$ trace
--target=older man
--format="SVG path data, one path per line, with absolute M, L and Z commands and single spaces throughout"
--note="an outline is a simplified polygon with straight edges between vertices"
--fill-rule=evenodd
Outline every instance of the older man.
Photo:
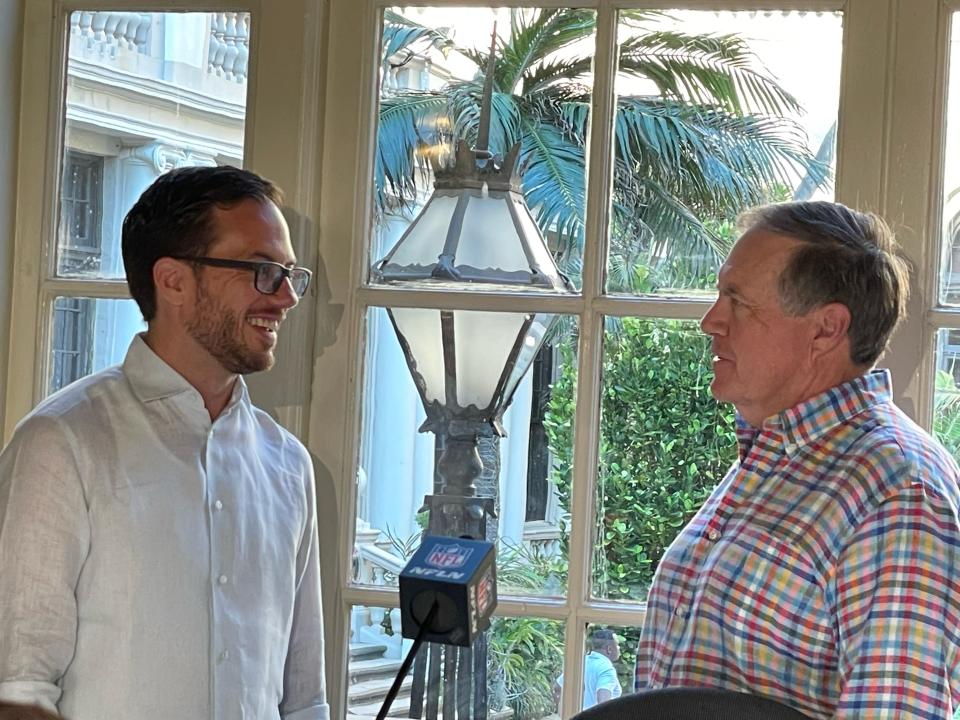
M 909 272 L 882 220 L 830 202 L 770 205 L 747 215 L 742 234 L 718 274 L 719 297 L 700 323 L 713 342 L 715 398 L 734 403 L 738 416 L 739 460 L 665 554 L 651 588 L 636 664 L 636 689 L 676 686 L 722 687 L 772 697 L 816 718 L 949 718 L 960 701 L 960 498 L 957 465 L 944 449 L 893 405 L 889 373 L 873 369 L 906 306 Z
M 76 382 L 44 401 L 20 424 L 0 458 L 0 701 L 37 705 L 75 720 L 161 720 L 179 718 L 270 720 L 326 720 L 316 509 L 312 462 L 303 445 L 251 402 L 242 375 L 272 367 L 279 328 L 308 285 L 311 272 L 296 265 L 278 188 L 253 173 L 230 167 L 176 169 L 154 181 L 123 221 L 122 246 L 127 282 L 149 328 L 132 342 L 123 364 Z

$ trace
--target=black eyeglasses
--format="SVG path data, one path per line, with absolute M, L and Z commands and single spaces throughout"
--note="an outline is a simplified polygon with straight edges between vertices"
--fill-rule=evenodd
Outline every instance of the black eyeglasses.
M 282 284 L 284 279 L 288 278 L 294 291 L 298 296 L 302 297 L 308 287 L 312 274 L 309 269 L 302 267 L 288 267 L 276 262 L 264 261 L 246 261 L 204 257 L 170 256 L 174 259 L 210 266 L 249 270 L 254 272 L 254 286 L 259 293 L 271 295 L 277 292 Z

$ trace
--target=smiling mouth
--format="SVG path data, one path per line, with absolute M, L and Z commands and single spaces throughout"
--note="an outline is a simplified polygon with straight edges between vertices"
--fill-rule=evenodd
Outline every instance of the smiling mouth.
M 272 320 L 264 318 L 248 318 L 247 322 L 252 326 L 266 330 L 275 334 L 278 330 L 280 325 L 280 320 Z

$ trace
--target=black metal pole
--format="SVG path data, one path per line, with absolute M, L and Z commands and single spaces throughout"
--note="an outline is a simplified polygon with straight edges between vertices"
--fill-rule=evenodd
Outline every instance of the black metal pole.
M 386 696 L 376 719 L 381 720 L 385 719 L 393 702 L 401 687 L 403 681 L 407 674 L 422 643 L 426 633 L 429 629 L 439 606 L 435 599 L 430 610 L 420 627 L 409 652 L 405 658 L 391 687 Z

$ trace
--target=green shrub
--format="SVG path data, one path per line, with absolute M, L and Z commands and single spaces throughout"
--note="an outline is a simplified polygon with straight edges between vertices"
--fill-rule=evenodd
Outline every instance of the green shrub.
M 955 458 L 960 458 L 960 392 L 952 374 L 939 369 L 936 374 L 935 383 L 934 434 Z
M 544 717 L 554 712 L 553 683 L 562 671 L 564 648 L 564 624 L 560 621 L 528 617 L 507 617 L 495 616 L 488 633 L 488 680 L 490 708 L 497 709 L 510 705 L 516 720 L 527 720 Z M 517 589 L 540 590 L 549 582 L 555 582 L 558 574 L 566 575 L 566 562 L 562 558 L 546 557 L 525 545 L 514 546 L 504 543 L 498 552 L 497 569 L 498 585 Z
M 644 599 L 654 572 L 664 550 L 716 485 L 737 455 L 733 408 L 716 403 L 710 394 L 711 364 L 709 341 L 691 322 L 626 318 L 606 337 L 603 367 L 602 423 L 599 453 L 597 544 L 600 549 L 593 559 L 594 594 L 607 598 Z M 544 422 L 554 460 L 552 476 L 564 509 L 570 509 L 576 362 L 567 342 L 558 346 L 562 359 Z

